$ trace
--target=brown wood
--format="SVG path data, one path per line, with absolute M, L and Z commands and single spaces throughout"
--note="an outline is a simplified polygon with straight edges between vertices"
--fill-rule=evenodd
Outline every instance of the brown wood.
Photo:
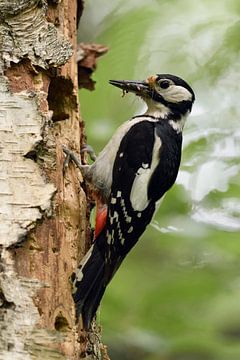
M 64 157 L 62 150 L 63 144 L 78 152 L 83 139 L 83 126 L 78 109 L 78 81 L 76 57 L 77 5 L 82 9 L 82 2 L 75 0 L 50 1 L 26 0 L 25 2 L 0 0 L 1 15 L 0 20 L 0 67 L 3 72 L 0 76 L 0 114 L 3 120 L 0 124 L 0 247 L 1 255 L 0 276 L 0 359 L 10 358 L 23 359 L 107 359 L 106 348 L 100 343 L 98 331 L 87 334 L 81 332 L 81 324 L 75 325 L 75 309 L 71 294 L 71 286 L 68 279 L 88 247 L 89 230 L 86 195 L 80 183 L 81 173 L 71 163 L 64 175 L 62 169 Z

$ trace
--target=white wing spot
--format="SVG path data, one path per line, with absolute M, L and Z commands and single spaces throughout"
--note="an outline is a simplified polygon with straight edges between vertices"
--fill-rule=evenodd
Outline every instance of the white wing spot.
M 119 154 L 120 159 L 122 157 L 123 157 L 123 152 Z
M 115 218 L 117 222 L 118 220 L 119 216 L 117 212 L 118 211 L 114 211 L 113 215 L 110 214 L 110 224 L 112 225 L 114 220 Z
M 124 199 L 121 199 L 121 204 L 124 216 L 124 219 L 125 217 L 127 223 L 130 223 L 132 219 L 129 215 L 128 217 L 127 209 L 126 208 Z
M 145 169 L 149 168 L 149 164 L 147 163 L 142 163 L 142 167 Z
M 112 245 L 114 242 L 114 230 L 112 230 L 111 234 L 110 237 L 111 235 Z
M 117 194 L 117 198 L 122 196 L 120 195 L 122 194 L 121 191 L 118 191 Z
M 107 238 L 107 242 L 110 246 L 112 238 L 111 234 L 108 234 Z
M 159 152 L 161 145 L 161 139 L 157 136 L 155 130 L 154 144 L 152 153 L 152 157 L 151 164 L 150 168 L 139 168 L 135 177 L 130 194 L 130 198 L 131 204 L 134 210 L 139 211 L 143 211 L 147 207 L 149 203 L 148 194 L 148 185 L 152 175 L 158 165 L 159 161 Z
M 121 199 L 121 204 L 124 215 L 126 214 L 126 209 L 124 199 Z
M 125 240 L 122 236 L 121 240 L 121 244 L 124 245 Z
M 113 218 L 114 219 L 118 220 L 119 216 L 117 212 L 118 211 L 114 211 Z
M 123 235 L 120 228 L 119 228 L 118 232 L 119 238 L 119 240 L 122 240 L 123 239 Z
M 128 231 L 128 233 L 134 232 L 133 231 L 133 226 L 131 226 Z
M 140 212 L 138 212 L 137 217 L 141 218 L 140 217 L 142 216 L 142 213 Z
M 132 217 L 128 216 L 126 218 L 126 222 L 129 223 L 131 223 L 132 219 Z
M 116 204 L 117 201 L 116 198 L 112 197 L 111 202 L 111 204 Z

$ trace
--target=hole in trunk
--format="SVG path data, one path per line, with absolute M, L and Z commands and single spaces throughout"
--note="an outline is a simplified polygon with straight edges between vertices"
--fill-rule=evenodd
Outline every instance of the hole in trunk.
M 54 325 L 56 330 L 61 332 L 65 332 L 69 330 L 69 325 L 67 319 L 60 313 L 55 319 L 55 323 Z
M 47 100 L 48 100 L 49 109 L 53 111 L 52 120 L 55 122 L 69 119 L 70 115 L 73 110 L 77 108 L 77 101 L 76 96 L 73 92 L 73 85 L 72 81 L 61 76 L 53 78 L 50 83 L 48 92 L 48 96 Z

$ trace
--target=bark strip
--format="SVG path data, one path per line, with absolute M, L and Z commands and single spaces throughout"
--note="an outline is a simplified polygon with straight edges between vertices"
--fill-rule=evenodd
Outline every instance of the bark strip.
M 63 158 L 62 143 L 79 152 L 82 136 L 83 126 L 78 112 L 77 85 L 76 40 L 77 6 L 82 11 L 82 2 L 75 0 L 52 1 L 48 3 L 44 0 L 0 0 L 0 189 L 0 359 L 78 359 L 83 357 L 90 359 L 102 359 L 102 346 L 99 339 L 87 346 L 87 335 L 82 333 L 75 323 L 75 311 L 68 278 L 85 252 L 88 224 L 86 218 L 87 201 L 85 193 L 80 184 L 81 174 L 71 165 L 64 176 L 62 170 Z

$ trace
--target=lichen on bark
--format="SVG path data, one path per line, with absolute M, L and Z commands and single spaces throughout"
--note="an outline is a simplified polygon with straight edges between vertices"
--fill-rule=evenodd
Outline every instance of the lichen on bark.
M 17 63 L 22 59 L 26 57 L 30 60 L 33 66 L 39 66 L 43 69 L 47 69 L 51 67 L 57 67 L 65 64 L 72 54 L 72 46 L 63 36 L 52 23 L 48 22 L 46 18 L 46 2 L 41 0 L 17 1 L 0 0 L 1 17 L 0 32 L 1 63 L 3 68 L 3 63 L 8 66 L 12 63 Z
M 72 0 L 71 5 L 65 0 L 48 7 L 46 1 L 28 0 L 0 1 L 1 14 L 0 19 L 0 359 L 78 359 L 84 346 L 79 339 L 79 330 L 75 323 L 73 302 L 68 278 L 85 250 L 85 241 L 87 229 L 86 216 L 86 196 L 80 185 L 78 174 L 72 166 L 63 178 L 62 170 L 63 156 L 61 145 L 70 143 L 75 150 L 79 151 L 82 127 L 78 114 L 76 62 L 72 54 L 76 44 L 76 26 L 77 0 Z M 58 79 L 58 87 L 54 88 L 66 116 L 61 117 L 54 102 L 54 95 L 51 89 L 54 79 Z M 60 20 L 58 27 L 49 21 L 50 13 Z M 65 81 L 68 85 L 67 92 L 61 91 L 61 86 Z M 54 112 L 57 116 L 54 123 L 53 116 Z

